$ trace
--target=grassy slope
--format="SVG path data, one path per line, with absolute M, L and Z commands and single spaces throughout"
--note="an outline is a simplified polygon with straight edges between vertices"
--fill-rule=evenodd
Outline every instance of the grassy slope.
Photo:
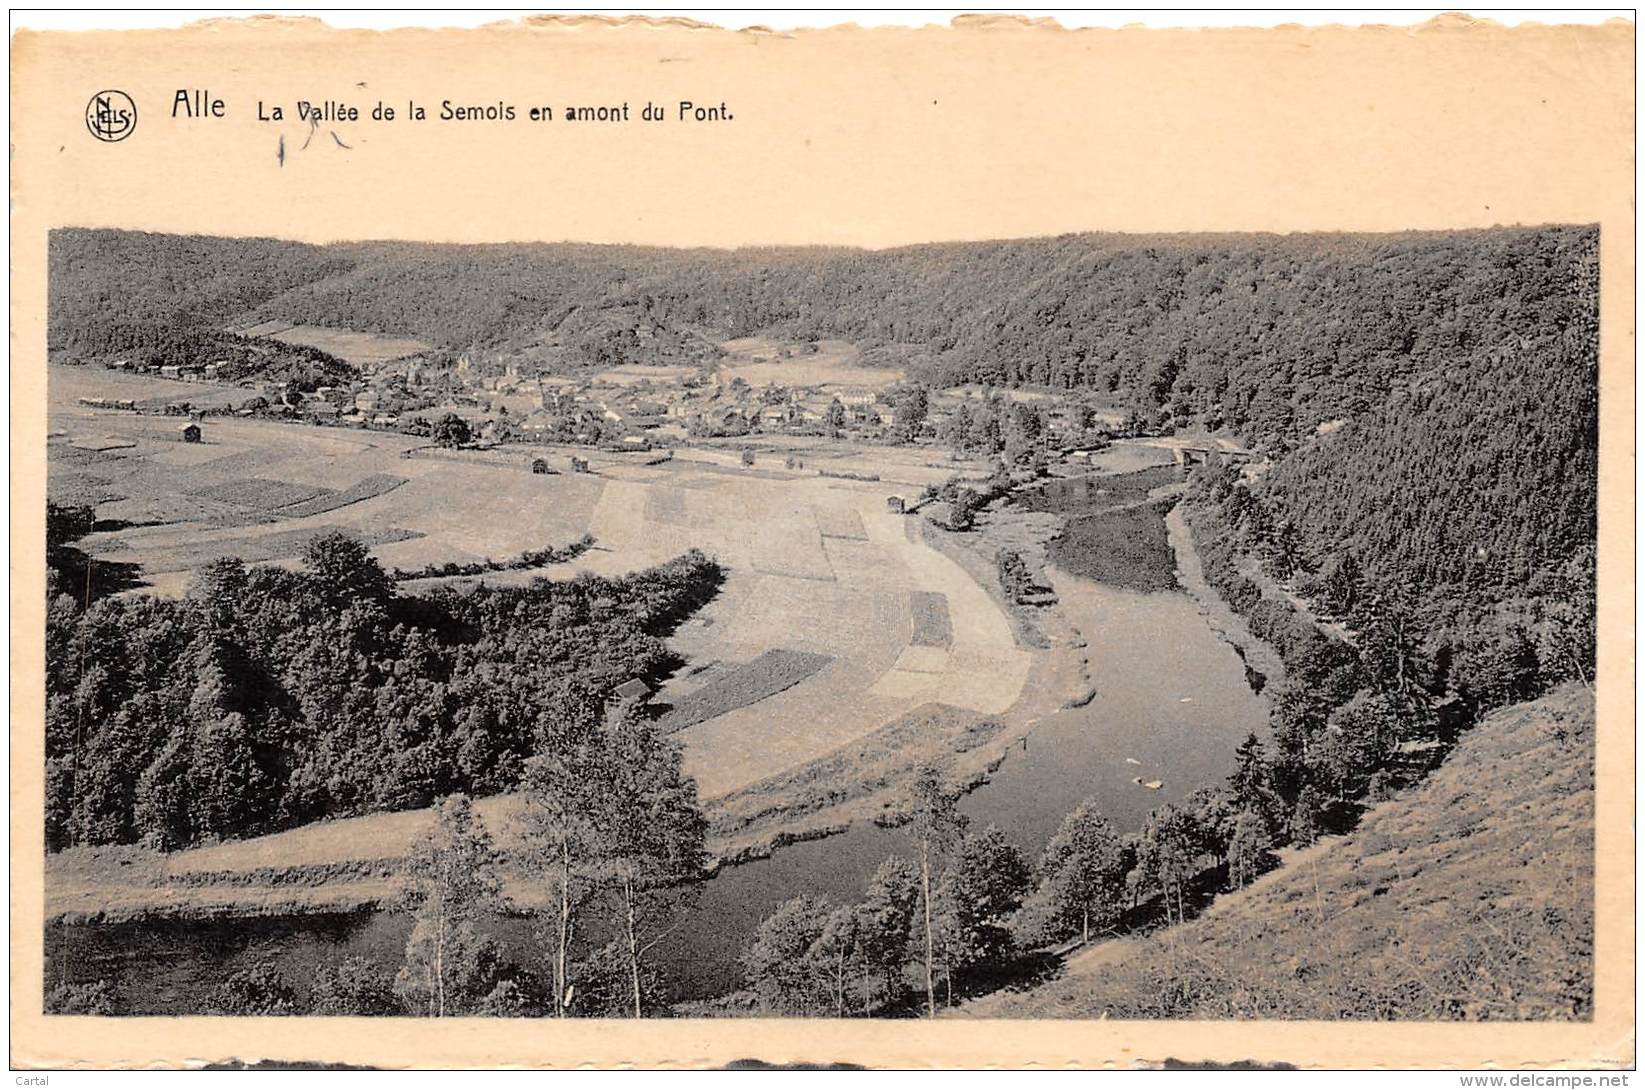
M 1593 701 L 1587 690 L 1568 686 L 1540 700 L 1500 710 L 1476 727 L 1424 785 L 1371 811 L 1353 835 L 1300 854 L 1241 894 L 1226 895 L 1202 918 L 1147 938 L 1103 944 L 1071 960 L 1063 977 L 1023 993 L 991 997 L 964 1012 L 995 1017 L 1533 1019 L 1586 1018 L 1592 1013 L 1593 851 Z

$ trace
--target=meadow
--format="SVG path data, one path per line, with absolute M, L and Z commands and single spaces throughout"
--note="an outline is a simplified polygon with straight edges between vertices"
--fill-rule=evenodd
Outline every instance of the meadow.
M 870 367 L 861 364 L 862 351 L 858 346 L 841 341 L 820 341 L 815 352 L 807 351 L 803 344 L 756 336 L 726 341 L 721 346 L 726 354 L 720 368 L 726 379 L 740 378 L 757 388 L 773 383 L 782 385 L 855 386 L 878 388 L 893 385 L 902 380 L 904 374 L 897 369 Z
M 354 330 L 305 325 L 275 321 L 263 323 L 241 331 L 243 335 L 271 339 L 285 343 L 316 348 L 355 366 L 366 366 L 390 361 L 430 351 L 432 346 L 415 338 L 391 336 Z

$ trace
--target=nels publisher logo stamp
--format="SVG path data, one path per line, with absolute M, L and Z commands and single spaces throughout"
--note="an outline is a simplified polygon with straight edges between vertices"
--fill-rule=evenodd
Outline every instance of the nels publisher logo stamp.
M 135 104 L 128 94 L 118 90 L 104 90 L 96 93 L 87 104 L 85 118 L 88 129 L 94 137 L 105 142 L 117 142 L 126 138 L 134 131 L 137 119 L 137 112 Z

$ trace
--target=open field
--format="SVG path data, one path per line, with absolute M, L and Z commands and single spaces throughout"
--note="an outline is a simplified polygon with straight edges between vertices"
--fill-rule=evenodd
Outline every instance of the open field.
M 727 355 L 719 367 L 725 381 L 740 377 L 756 388 L 769 384 L 792 385 L 886 387 L 902 381 L 903 373 L 895 369 L 860 366 L 861 352 L 855 345 L 836 341 L 820 341 L 815 353 L 807 353 L 803 344 L 778 341 L 767 337 L 747 337 L 722 343 Z
M 207 420 L 203 444 L 178 443 L 164 419 L 86 408 L 63 383 L 52 404 L 54 483 L 121 497 L 97 508 L 104 527 L 82 542 L 92 554 L 139 565 L 155 590 L 178 593 L 194 568 L 222 554 L 290 564 L 310 535 L 334 529 L 365 539 L 385 566 L 410 569 L 504 558 L 594 535 L 597 545 L 571 562 L 545 570 L 477 576 L 488 583 L 569 577 L 580 571 L 616 576 L 665 561 L 695 546 L 717 557 L 730 573 L 719 597 L 670 639 L 685 662 L 727 673 L 780 648 L 817 664 L 791 683 L 685 725 L 676 733 L 706 799 L 817 758 L 933 699 L 992 716 L 1016 703 L 1032 665 L 1000 607 L 965 570 L 929 547 L 907 518 L 887 511 L 887 495 L 910 495 L 913 477 L 941 479 L 953 471 L 930 452 L 873 450 L 823 443 L 819 452 L 881 481 L 839 479 L 786 470 L 775 456 L 749 470 L 732 449 L 692 449 L 657 465 L 632 456 L 595 456 L 593 474 L 531 475 L 526 450 L 440 453 L 405 435 L 239 419 Z M 656 699 L 671 705 L 715 680 L 713 670 L 668 681 Z M 87 436 L 120 444 L 100 453 L 68 446 Z
M 913 496 L 919 480 L 943 480 L 954 466 L 933 452 L 818 444 L 819 461 L 881 479 L 869 481 L 819 476 L 811 453 L 804 470 L 788 471 L 776 453 L 745 469 L 735 449 L 695 448 L 656 465 L 634 456 L 594 455 L 592 474 L 531 475 L 527 450 L 440 452 L 402 435 L 241 419 L 207 420 L 203 444 L 178 443 L 163 419 L 96 410 L 54 398 L 51 465 L 80 487 L 122 497 L 97 508 L 103 527 L 81 543 L 94 554 L 140 565 L 155 592 L 180 593 L 198 566 L 221 554 L 290 565 L 311 535 L 334 528 L 358 536 L 390 568 L 501 558 L 594 535 L 596 546 L 567 563 L 540 570 L 487 574 L 466 580 L 500 583 L 635 571 L 700 547 L 728 567 L 722 592 L 669 639 L 688 667 L 662 685 L 655 702 L 675 707 L 675 733 L 712 819 L 722 800 L 739 799 L 725 850 L 742 854 L 783 839 L 786 821 L 850 821 L 828 768 L 853 753 L 877 754 L 847 795 L 860 801 L 880 790 L 930 744 L 963 750 L 969 775 L 982 776 L 1008 741 L 1062 697 L 1027 687 L 1039 654 L 1017 643 L 1010 618 L 979 577 L 929 545 L 918 519 L 889 512 L 888 495 Z M 336 822 L 166 858 L 164 875 L 114 896 L 110 904 L 232 908 L 303 907 L 292 888 L 310 880 L 326 905 L 363 903 L 386 895 L 378 860 L 395 857 L 427 815 L 391 814 Z M 52 894 L 65 911 L 81 911 L 96 900 L 86 875 Z M 939 731 L 914 711 L 937 702 L 946 708 Z M 971 725 L 987 719 L 999 724 L 969 742 Z M 910 723 L 931 726 L 931 738 L 909 740 Z M 543 448 L 552 462 L 569 458 L 565 448 Z M 412 593 L 443 581 L 427 580 L 404 585 Z M 487 799 L 486 813 L 513 804 Z
M 57 406 L 76 405 L 77 398 L 96 397 L 155 405 L 187 403 L 195 407 L 239 405 L 259 394 L 255 389 L 201 382 L 183 382 L 147 374 L 127 374 L 97 366 L 51 365 L 48 369 L 48 397 L 55 425 Z M 183 421 L 163 421 L 180 426 Z
M 82 545 L 93 554 L 141 564 L 148 574 L 185 572 L 214 557 L 231 553 L 261 561 L 295 557 L 309 536 L 337 528 L 371 542 L 384 565 L 416 568 L 432 562 L 484 560 L 571 542 L 583 534 L 604 481 L 596 476 L 530 475 L 523 451 L 497 463 L 407 456 L 422 441 L 403 435 L 240 419 L 207 419 L 202 444 L 179 443 L 176 420 L 79 406 L 79 396 L 113 396 L 83 380 L 111 378 L 118 389 L 130 388 L 129 377 L 106 372 L 74 376 L 71 368 L 51 368 L 51 427 L 62 434 L 48 449 L 51 495 L 60 502 L 98 501 L 97 516 L 108 528 L 86 538 Z M 99 452 L 73 446 L 87 437 L 121 444 Z M 178 580 L 156 580 L 175 591 Z M 170 383 L 190 391 L 204 387 Z M 67 370 L 72 380 L 56 381 Z
M 356 366 L 373 365 L 429 351 L 433 347 L 417 339 L 343 329 L 304 325 L 294 325 L 284 322 L 269 322 L 240 331 L 242 335 L 276 340 L 284 343 L 316 348 Z

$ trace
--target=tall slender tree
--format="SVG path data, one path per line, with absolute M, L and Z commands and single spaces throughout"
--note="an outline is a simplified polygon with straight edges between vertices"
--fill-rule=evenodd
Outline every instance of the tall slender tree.
M 524 794 L 526 805 L 522 820 L 529 857 L 546 884 L 551 922 L 545 929 L 549 934 L 555 1014 L 562 1017 L 568 1015 L 572 996 L 571 961 L 578 913 L 595 890 L 598 844 L 593 819 L 598 802 L 600 749 L 599 736 L 586 733 L 581 737 L 563 740 L 527 763 Z
M 496 968 L 496 947 L 473 930 L 474 919 L 496 903 L 500 888 L 494 871 L 495 853 L 490 836 L 475 815 L 471 801 L 461 794 L 443 798 L 435 807 L 433 827 L 414 845 L 405 865 L 412 881 L 407 900 L 415 919 L 396 989 L 410 1006 L 436 1018 L 462 1012 L 468 1004 L 484 993 Z
M 642 958 L 663 936 L 647 939 L 648 916 L 678 885 L 700 876 L 704 865 L 705 822 L 699 808 L 695 781 L 682 773 L 680 747 L 658 733 L 632 700 L 613 705 L 602 728 L 602 758 L 594 801 L 592 830 L 608 887 L 616 894 L 620 927 L 630 969 L 634 1018 L 643 1015 Z
M 910 833 L 917 849 L 920 878 L 920 897 L 923 916 L 924 976 L 928 1016 L 935 1017 L 936 1011 L 934 970 L 936 953 L 935 949 L 934 898 L 935 886 L 947 856 L 957 847 L 967 821 L 957 810 L 957 795 L 934 766 L 926 766 L 917 770 L 910 791 Z

